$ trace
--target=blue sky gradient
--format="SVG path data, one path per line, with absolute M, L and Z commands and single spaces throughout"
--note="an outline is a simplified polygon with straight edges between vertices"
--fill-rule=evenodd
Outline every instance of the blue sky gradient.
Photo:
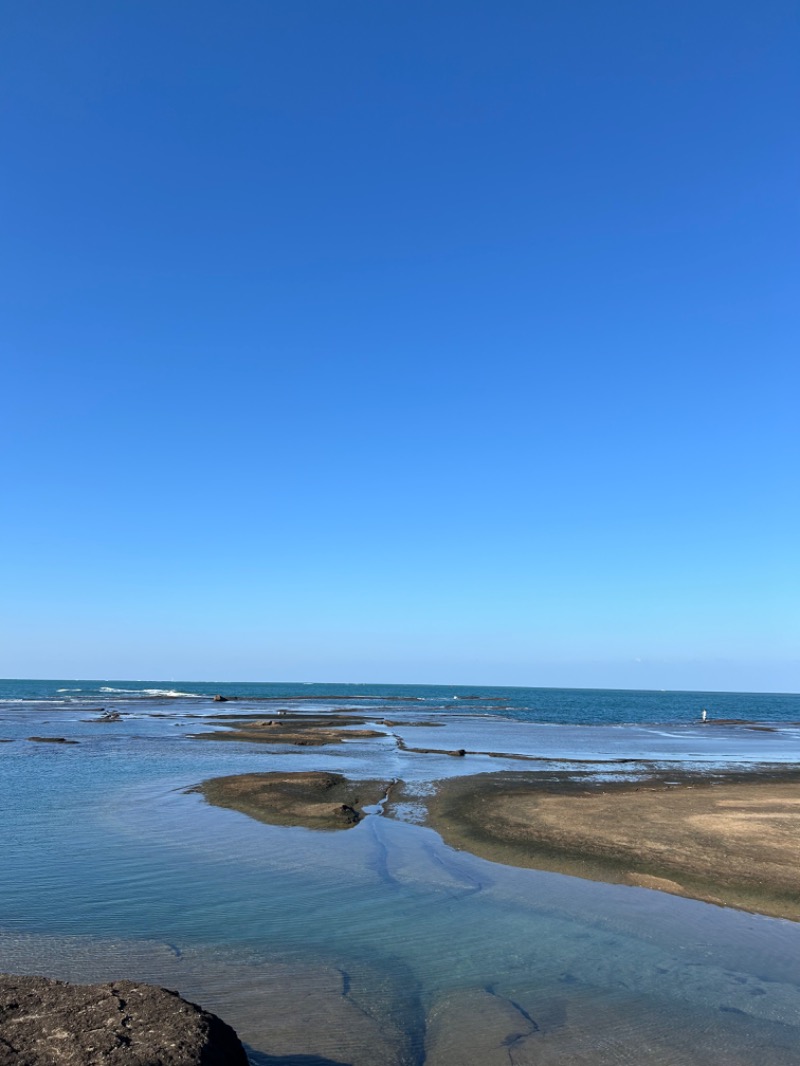
M 0 675 L 556 685 L 797 691 L 800 687 L 799 207 L 800 15 L 794 3 L 406 3 L 306 0 L 113 4 L 44 2 L 6 7 L 0 54 L 3 87 L 2 350 L 3 372 Z

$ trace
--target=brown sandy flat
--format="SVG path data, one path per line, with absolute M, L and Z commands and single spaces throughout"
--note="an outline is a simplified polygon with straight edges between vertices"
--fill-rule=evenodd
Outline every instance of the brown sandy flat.
M 329 830 L 350 828 L 364 816 L 363 807 L 378 803 L 389 791 L 390 783 L 372 780 L 353 782 L 338 774 L 311 771 L 295 773 L 252 773 L 211 779 L 186 791 L 202 793 L 209 803 L 238 811 L 270 824 Z
M 429 800 L 429 823 L 451 844 L 495 861 L 571 874 L 590 879 L 636 885 L 800 921 L 800 770 L 783 771 L 768 774 L 730 774 L 713 778 L 706 775 L 663 773 L 635 783 L 586 785 L 556 774 L 516 773 L 484 774 L 440 782 L 436 796 Z
M 226 715 L 214 716 L 215 720 L 225 722 L 225 729 L 213 732 L 190 734 L 193 739 L 252 742 L 301 746 L 320 746 L 340 743 L 349 738 L 361 738 L 382 737 L 387 734 L 377 730 L 365 728 L 352 728 L 366 722 L 363 717 L 336 715 L 317 717 L 302 715 L 282 714 L 272 719 L 255 716 L 236 716 Z

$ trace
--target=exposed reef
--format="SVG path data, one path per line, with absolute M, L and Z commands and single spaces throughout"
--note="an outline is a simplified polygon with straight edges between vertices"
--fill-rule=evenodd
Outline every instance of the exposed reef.
M 310 771 L 297 773 L 255 773 L 210 779 L 186 791 L 202 794 L 210 804 L 236 810 L 269 824 L 327 830 L 346 829 L 356 825 L 364 815 L 364 808 L 379 803 L 389 792 L 391 783 L 373 780 L 351 781 L 339 774 Z
M 362 727 L 367 719 L 361 716 L 339 715 L 310 716 L 279 711 L 274 718 L 266 719 L 262 716 L 241 716 L 227 715 L 211 716 L 208 720 L 224 723 L 225 728 L 218 731 L 190 734 L 191 738 L 204 740 L 239 741 L 305 747 L 340 743 L 348 739 L 382 737 L 387 735 L 381 731 Z

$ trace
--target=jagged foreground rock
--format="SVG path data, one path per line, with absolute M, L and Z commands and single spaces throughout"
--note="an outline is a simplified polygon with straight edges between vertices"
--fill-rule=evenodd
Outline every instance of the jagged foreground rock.
M 44 977 L 0 975 L 0 1066 L 247 1066 L 247 1055 L 234 1030 L 212 1014 L 182 999 L 178 994 L 162 988 L 126 981 L 89 985 L 73 985 Z

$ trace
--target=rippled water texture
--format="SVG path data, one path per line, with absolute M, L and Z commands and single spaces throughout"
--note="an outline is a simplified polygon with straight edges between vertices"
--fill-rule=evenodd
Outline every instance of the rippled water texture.
M 655 759 L 664 764 L 732 765 L 798 760 L 798 697 L 740 697 L 739 712 L 723 715 L 771 726 L 767 732 L 740 725 L 701 727 L 695 715 L 716 698 L 683 693 L 672 705 L 654 693 L 647 713 L 626 693 L 615 722 L 608 721 L 614 694 L 600 694 L 603 711 L 592 711 L 593 694 L 548 695 L 549 724 L 531 724 L 542 693 L 492 689 L 471 700 L 445 698 L 476 693 L 423 689 L 309 693 L 297 688 L 267 695 L 311 710 L 356 706 L 379 722 L 392 716 L 382 738 L 290 752 L 242 743 L 189 739 L 207 726 L 192 715 L 261 710 L 260 704 L 215 705 L 206 698 L 141 692 L 99 692 L 122 684 L 65 682 L 37 690 L 5 687 L 0 714 L 0 795 L 4 824 L 0 886 L 0 968 L 84 980 L 130 977 L 164 984 L 216 1011 L 237 1028 L 258 1064 L 557 1064 L 796 1064 L 800 1059 L 800 926 L 647 891 L 496 865 L 444 846 L 433 830 L 373 815 L 352 830 L 326 833 L 264 825 L 237 813 L 212 807 L 184 789 L 210 776 L 281 768 L 334 770 L 352 777 L 403 778 L 424 792 L 430 781 L 448 774 L 521 767 L 519 763 L 477 754 L 461 758 L 401 751 L 394 735 L 414 746 L 523 753 L 547 760 L 586 759 L 589 767 L 618 759 Z M 122 722 L 100 724 L 95 709 L 103 705 L 122 709 Z M 76 745 L 30 743 L 30 735 L 74 738 Z M 414 724 L 425 720 L 446 722 L 438 729 Z

